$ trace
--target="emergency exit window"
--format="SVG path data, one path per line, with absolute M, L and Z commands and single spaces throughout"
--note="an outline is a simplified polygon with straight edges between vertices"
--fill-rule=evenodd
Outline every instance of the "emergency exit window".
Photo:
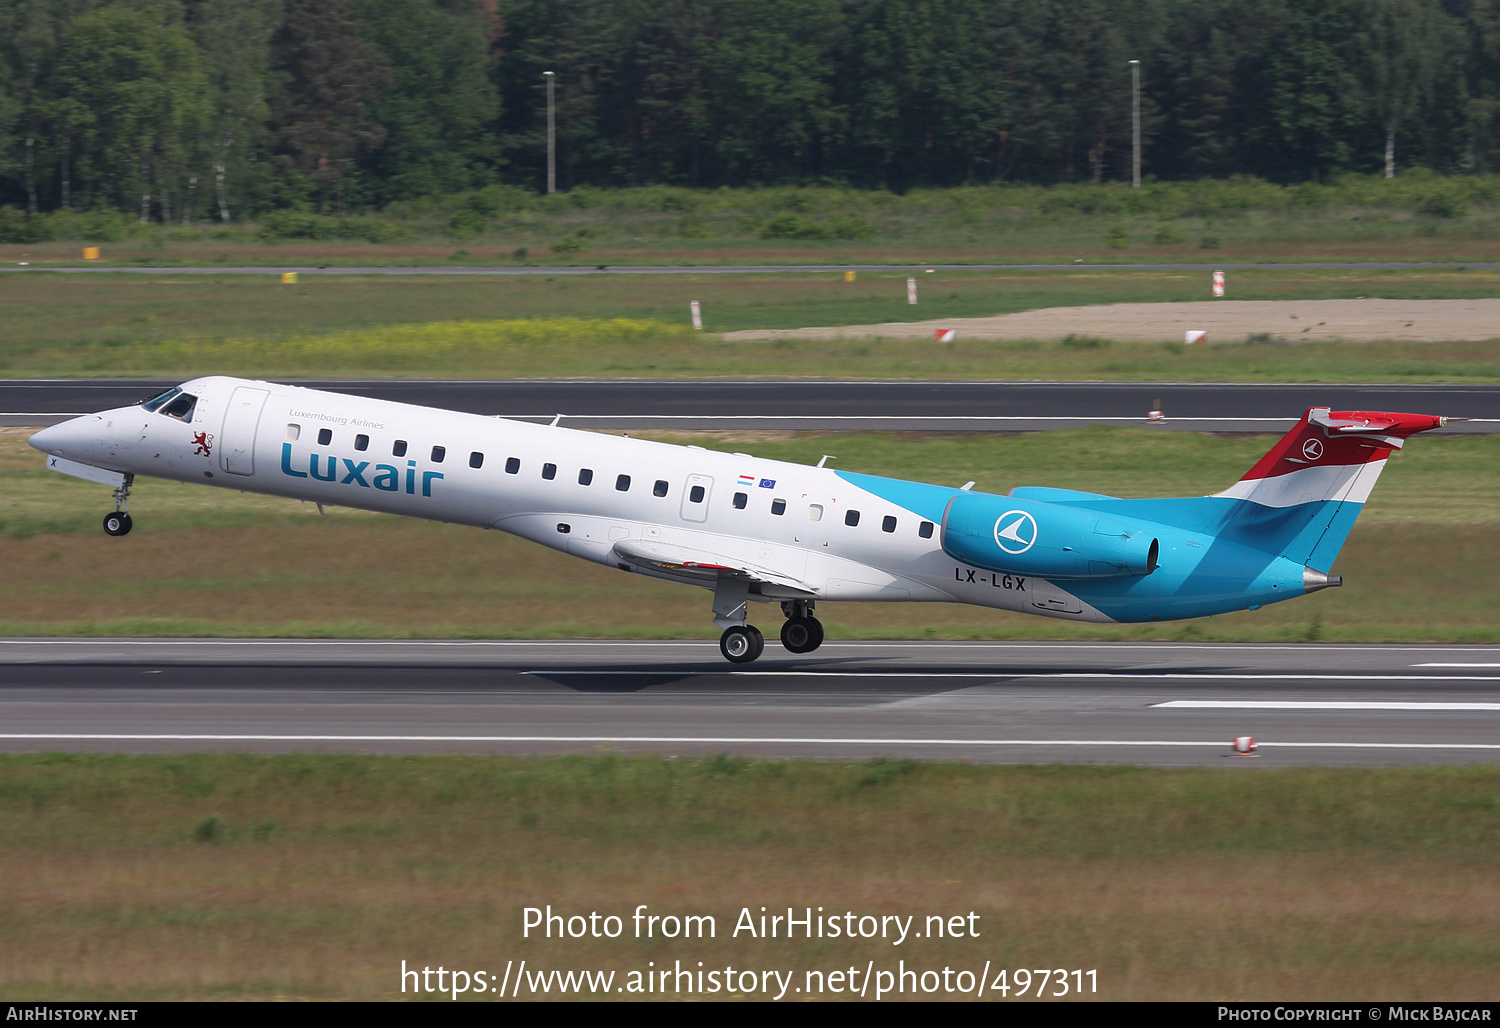
M 284 438 L 286 442 L 297 442 L 300 436 L 300 425 L 295 423 L 291 423 L 286 426 Z
M 814 522 L 821 521 L 823 514 L 823 509 L 822 505 L 816 504 L 812 504 L 808 506 L 807 519 Z

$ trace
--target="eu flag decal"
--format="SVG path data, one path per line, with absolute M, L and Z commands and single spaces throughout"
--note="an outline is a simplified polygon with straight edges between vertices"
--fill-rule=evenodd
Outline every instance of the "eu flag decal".
M 772 489 L 775 487 L 775 480 L 761 478 L 759 482 L 759 488 Z

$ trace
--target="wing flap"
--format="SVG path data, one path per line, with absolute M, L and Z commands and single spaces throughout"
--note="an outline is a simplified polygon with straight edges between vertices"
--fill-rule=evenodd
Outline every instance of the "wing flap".
M 654 569 L 701 579 L 716 579 L 720 577 L 744 578 L 813 595 L 814 591 L 801 579 L 759 562 L 752 562 L 707 550 L 674 544 L 654 543 L 642 540 L 624 540 L 615 543 L 614 551 L 621 559 Z

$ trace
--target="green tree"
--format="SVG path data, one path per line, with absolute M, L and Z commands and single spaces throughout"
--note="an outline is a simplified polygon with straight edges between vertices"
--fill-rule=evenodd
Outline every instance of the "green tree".
M 1449 20 L 1435 0 L 1362 0 L 1356 12 L 1358 30 L 1353 41 L 1360 58 L 1360 79 L 1369 112 L 1378 119 L 1385 134 L 1384 176 L 1391 179 L 1395 176 L 1397 134 L 1405 118 L 1411 117 L 1421 106 L 1431 100 L 1441 67 L 1455 55 Z
M 856 12 L 848 29 L 852 58 L 839 95 L 848 110 L 851 156 L 860 164 L 879 169 L 880 182 L 899 189 L 923 181 L 963 181 L 973 178 L 981 166 L 989 168 L 993 143 L 1002 128 L 1004 78 L 989 39 L 986 5 L 978 0 L 872 0 Z
M 388 66 L 374 46 L 361 37 L 348 0 L 286 0 L 286 18 L 274 41 L 285 83 L 283 102 L 273 114 L 279 145 L 291 155 L 298 169 L 310 175 L 316 192 L 318 214 L 326 215 L 329 189 L 340 185 L 355 155 L 379 147 L 387 132 L 371 115 L 371 110 L 392 80 Z
M 1354 34 L 1354 12 L 1350 0 L 1286 0 L 1285 18 L 1266 42 L 1267 57 L 1250 87 L 1256 102 L 1256 119 L 1246 133 L 1251 169 L 1274 179 L 1295 181 L 1323 177 L 1352 167 L 1357 149 L 1354 144 L 1362 120 L 1361 97 L 1356 65 L 1349 55 Z
M 211 113 L 209 130 L 203 138 L 214 179 L 214 200 L 221 223 L 231 221 L 229 194 L 231 178 L 244 160 L 251 145 L 264 140 L 269 109 L 271 38 L 283 15 L 280 0 L 188 0 L 187 26 L 203 54 L 211 86 Z M 194 206 L 191 194 L 184 208 L 184 222 L 191 218 Z M 189 183 L 190 194 L 197 188 L 196 174 Z
M 429 0 L 355 0 L 354 12 L 362 36 L 377 46 L 393 78 L 371 111 L 373 118 L 387 131 L 383 146 L 369 157 L 368 166 L 378 182 L 376 193 L 383 201 L 472 188 L 493 180 L 500 155 L 494 126 L 498 116 L 498 95 L 488 75 L 491 60 L 485 20 L 476 6 L 451 14 Z
M 208 83 L 197 47 L 180 24 L 163 24 L 146 12 L 120 6 L 101 8 L 77 20 L 57 57 L 56 94 L 67 102 L 59 108 L 66 130 L 77 143 L 97 187 L 111 192 L 126 206 L 128 196 L 139 196 L 140 219 L 147 222 L 155 205 L 163 221 L 171 220 L 174 200 L 181 205 L 186 199 L 179 187 L 209 121 Z

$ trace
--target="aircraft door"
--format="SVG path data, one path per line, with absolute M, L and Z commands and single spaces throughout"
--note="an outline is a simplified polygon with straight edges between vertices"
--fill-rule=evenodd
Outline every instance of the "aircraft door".
M 267 390 L 249 387 L 239 387 L 235 391 L 227 406 L 220 438 L 221 467 L 228 473 L 248 476 L 254 474 L 254 449 L 261 412 L 269 394 Z
M 713 481 L 711 477 L 693 474 L 686 479 L 681 507 L 681 517 L 685 520 L 695 522 L 705 522 L 707 519 Z

